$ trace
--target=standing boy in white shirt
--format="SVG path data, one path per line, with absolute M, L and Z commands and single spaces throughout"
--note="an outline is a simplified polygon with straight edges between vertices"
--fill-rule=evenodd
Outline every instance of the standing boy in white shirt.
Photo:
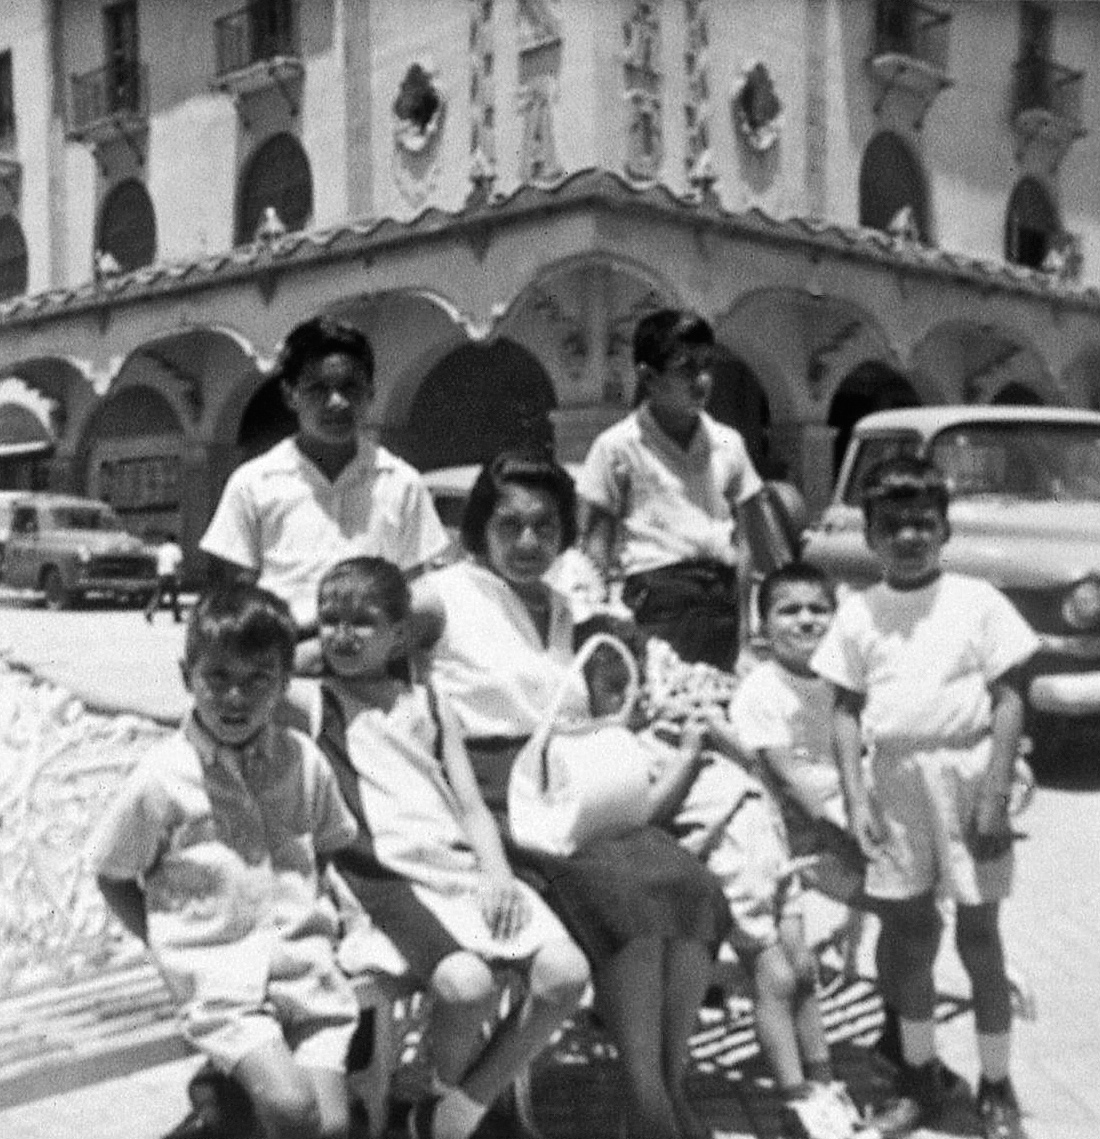
M 711 418 L 704 410 L 712 390 L 715 338 L 711 326 L 699 315 L 665 308 L 642 318 L 635 331 L 633 352 L 640 399 L 637 409 L 594 440 L 576 485 L 589 510 L 584 548 L 605 577 L 624 574 L 623 599 L 644 631 L 671 644 L 681 658 L 732 670 L 738 649 L 740 526 L 757 558 L 769 548 L 761 495 L 763 487 L 739 433 Z
M 1011 999 L 998 923 L 999 903 L 1010 894 L 1013 855 L 1009 815 L 1010 791 L 1023 716 L 1020 668 L 1039 646 L 1035 634 L 1001 593 L 985 581 L 941 570 L 941 549 L 949 537 L 947 486 L 940 472 L 928 461 L 908 456 L 888 460 L 870 471 L 862 491 L 866 541 L 882 565 L 885 581 L 845 599 L 810 664 L 835 686 L 834 728 L 852 830 L 869 859 L 866 892 L 877 900 L 881 927 L 875 957 L 881 984 L 897 1004 L 903 1061 L 898 1112 L 909 1127 L 933 1123 L 943 1104 L 943 1083 L 934 1039 L 934 964 L 942 932 L 937 893 L 956 903 L 956 946 L 972 987 L 981 1075 L 977 1101 L 987 1139 L 1023 1139 L 1020 1114 L 1009 1077 Z M 870 779 L 864 779 L 863 746 L 870 749 Z

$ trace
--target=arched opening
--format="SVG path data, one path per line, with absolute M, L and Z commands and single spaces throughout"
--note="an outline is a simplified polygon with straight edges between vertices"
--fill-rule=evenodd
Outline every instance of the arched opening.
M 294 433 L 297 426 L 296 418 L 284 400 L 279 382 L 273 379 L 267 381 L 252 397 L 243 412 L 237 434 L 238 463 L 254 458 L 281 440 Z
M 123 272 L 153 263 L 156 255 L 156 221 L 152 202 L 144 184 L 134 179 L 121 182 L 108 194 L 101 207 L 96 239 L 97 250 L 110 254 Z
M 1026 385 L 1016 382 L 1010 382 L 995 393 L 990 402 L 995 405 L 1043 406 L 1044 401 L 1036 392 Z
M 867 361 L 858 366 L 842 382 L 836 392 L 830 405 L 827 423 L 835 431 L 833 456 L 834 476 L 838 472 L 854 426 L 858 420 L 875 411 L 920 406 L 921 400 L 905 376 L 877 361 Z
M 22 295 L 27 290 L 28 274 L 28 260 L 27 249 L 22 229 L 18 221 L 13 216 L 9 215 L 0 219 L 0 299 Z
M 898 222 L 899 216 L 907 207 L 917 235 L 922 242 L 930 243 L 930 229 L 924 176 L 921 167 L 901 137 L 884 131 L 873 138 L 865 150 L 859 176 L 859 220 L 861 225 L 885 231 Z
M 414 398 L 405 427 L 384 431 L 383 441 L 421 470 L 484 461 L 507 446 L 553 447 L 554 437 L 550 413 L 557 405 L 552 383 L 535 357 L 510 341 L 499 341 L 491 345 L 463 345 L 438 362 L 426 376 Z
M 300 143 L 291 134 L 279 133 L 267 140 L 253 155 L 241 180 L 237 212 L 236 245 L 246 244 L 252 241 L 268 207 L 272 208 L 288 231 L 301 230 L 306 226 L 313 212 L 312 178 L 308 158 Z
M 1028 177 L 1018 183 L 1010 199 L 1007 211 L 1005 243 L 1005 257 L 1008 262 L 1036 269 L 1041 268 L 1048 253 L 1057 245 L 1061 230 L 1058 214 L 1052 199 L 1044 187 L 1036 178 Z
M 183 428 L 174 410 L 165 397 L 150 387 L 133 385 L 108 398 L 90 422 L 85 439 L 85 487 L 88 494 L 111 504 L 133 533 L 180 532 L 184 491 L 182 478 Z

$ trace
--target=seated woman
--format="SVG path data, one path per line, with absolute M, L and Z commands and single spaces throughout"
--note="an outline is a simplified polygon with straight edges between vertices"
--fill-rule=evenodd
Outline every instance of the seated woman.
M 598 1009 L 619 1045 L 629 1097 L 631 1135 L 651 1139 L 698 1139 L 710 1133 L 689 1108 L 683 1089 L 689 1039 L 708 982 L 712 958 L 730 925 L 720 884 L 663 830 L 646 826 L 623 837 L 599 840 L 568 857 L 534 854 L 509 845 L 509 854 L 520 875 L 535 885 L 589 958 Z M 568 602 L 545 583 L 544 575 L 557 555 L 576 539 L 575 491 L 568 473 L 542 456 L 506 451 L 484 467 L 471 492 L 460 530 L 468 559 L 418 580 L 413 590 L 421 603 L 437 606 L 445 626 L 435 650 L 433 677 L 459 718 L 483 798 L 503 821 L 510 766 L 555 696 L 573 656 L 573 627 Z

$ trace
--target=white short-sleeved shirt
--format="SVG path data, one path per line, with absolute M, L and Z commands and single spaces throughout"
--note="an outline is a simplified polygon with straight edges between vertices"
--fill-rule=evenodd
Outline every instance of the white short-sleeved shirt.
M 365 555 L 386 557 L 405 571 L 427 563 L 446 549 L 449 541 L 426 487 L 414 468 L 384 448 L 360 441 L 360 452 L 332 482 L 301 451 L 291 437 L 233 471 L 199 547 L 207 553 L 259 572 L 258 584 L 286 600 L 299 624 L 310 624 L 316 616 L 316 592 L 320 578 L 329 567 L 345 558 Z
M 813 816 L 827 819 L 842 828 L 847 824 L 839 769 L 833 757 L 832 732 L 833 692 L 831 685 L 820 677 L 803 677 L 791 672 L 775 660 L 765 660 L 752 669 L 740 683 L 730 704 L 729 719 L 742 746 L 749 752 L 776 751 L 783 754 L 776 773 L 801 805 Z
M 156 550 L 157 572 L 158 576 L 169 576 L 177 573 L 183 561 L 183 552 L 179 545 L 171 540 L 159 544 Z
M 572 658 L 572 620 L 568 600 L 552 591 L 548 645 L 544 645 L 524 605 L 506 582 L 491 571 L 469 560 L 419 578 L 414 584 L 414 596 L 441 602 L 446 614 L 445 629 L 433 652 L 433 679 L 448 698 L 466 737 L 520 737 L 530 735 L 541 721 L 563 681 Z
M 991 728 L 990 682 L 1026 660 L 1038 649 L 1038 638 L 1004 595 L 984 580 L 946 572 L 926 587 L 904 592 L 881 583 L 846 597 L 810 664 L 823 678 L 866 697 L 862 720 L 865 733 L 876 744 L 909 748 L 964 745 Z
M 595 438 L 576 483 L 580 496 L 620 520 L 622 536 L 622 564 L 626 575 L 648 571 L 686 561 L 706 559 L 733 565 L 738 559 L 734 508 L 760 492 L 763 484 L 748 455 L 740 433 L 703 413 L 687 449 L 680 448 L 658 425 L 644 405 Z
M 339 930 L 335 909 L 320 893 L 317 857 L 347 846 L 358 832 L 355 820 L 342 800 L 334 775 L 317 746 L 302 732 L 270 728 L 243 750 L 217 744 L 192 716 L 181 731 L 143 757 L 93 833 L 87 852 L 94 871 L 110 878 L 141 883 L 147 911 L 149 947 L 172 993 L 182 1002 L 262 1002 L 274 960 L 287 958 L 282 947 L 299 939 L 336 938 Z

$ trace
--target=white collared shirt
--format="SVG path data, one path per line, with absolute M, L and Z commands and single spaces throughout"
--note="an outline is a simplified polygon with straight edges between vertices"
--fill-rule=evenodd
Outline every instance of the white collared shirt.
M 298 624 L 307 625 L 315 619 L 317 586 L 326 569 L 344 558 L 367 555 L 385 557 L 406 571 L 425 564 L 445 550 L 449 540 L 421 477 L 411 465 L 379 446 L 360 440 L 360 452 L 332 481 L 288 438 L 233 472 L 199 547 L 206 553 L 259 572 L 258 584 L 287 600 Z
M 172 992 L 182 1001 L 227 998 L 260 1000 L 267 986 L 273 953 L 278 944 L 319 935 L 335 942 L 339 927 L 334 907 L 320 892 L 317 858 L 347 846 L 357 834 L 356 822 L 341 798 L 335 778 L 322 753 L 308 737 L 294 730 L 269 728 L 244 749 L 217 744 L 192 715 L 182 730 L 146 754 L 125 782 L 92 835 L 86 854 L 94 871 L 114 879 L 140 881 L 145 898 L 150 949 Z
M 629 575 L 692 560 L 713 560 L 732 565 L 738 561 L 734 508 L 760 492 L 763 485 L 748 455 L 740 433 L 702 413 L 687 450 L 680 447 L 658 425 L 645 405 L 599 435 L 591 446 L 576 484 L 580 496 L 620 521 L 622 568 Z

